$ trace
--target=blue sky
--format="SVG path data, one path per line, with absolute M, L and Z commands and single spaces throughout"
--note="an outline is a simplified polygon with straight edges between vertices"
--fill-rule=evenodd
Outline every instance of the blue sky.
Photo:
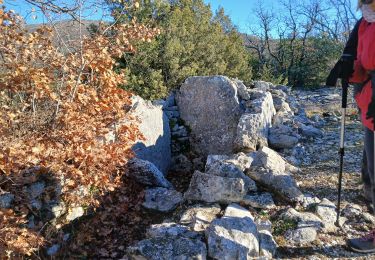
M 220 6 L 224 7 L 226 14 L 230 16 L 233 22 L 238 28 L 242 32 L 248 32 L 249 24 L 256 18 L 254 10 L 258 7 L 260 3 L 265 7 L 275 13 L 282 11 L 280 4 L 281 0 L 204 0 L 205 3 L 209 3 L 214 11 Z M 351 0 L 353 10 L 356 10 L 357 0 Z M 309 2 L 309 0 L 293 0 L 297 3 Z
M 247 31 L 248 26 L 250 21 L 254 18 L 254 11 L 259 4 L 260 0 L 205 0 L 204 2 L 211 5 L 211 8 L 214 10 L 218 9 L 219 6 L 224 7 L 225 13 L 231 17 L 233 23 L 238 27 L 240 31 Z M 261 1 L 264 5 L 273 9 L 278 6 L 278 0 L 264 0 Z
M 254 11 L 259 5 L 261 3 L 268 9 L 276 13 L 280 11 L 280 0 L 204 0 L 205 3 L 210 4 L 213 11 L 214 11 L 220 6 L 225 9 L 226 14 L 230 16 L 234 24 L 238 27 L 241 32 L 248 32 L 250 21 L 255 19 Z M 31 13 L 31 6 L 27 4 L 24 0 L 5 0 L 6 5 L 9 9 L 13 9 L 19 13 L 23 16 L 27 16 L 27 23 L 38 23 L 43 22 L 42 15 L 35 13 Z M 98 7 L 97 13 L 90 13 L 86 19 L 101 19 L 101 7 Z M 53 0 L 56 2 L 68 2 L 72 0 Z M 351 0 L 353 5 L 353 10 L 358 0 Z M 310 0 L 294 0 L 299 3 L 301 2 L 308 1 Z M 35 20 L 31 18 L 34 14 L 37 16 Z M 86 1 L 95 1 L 93 0 L 83 0 Z

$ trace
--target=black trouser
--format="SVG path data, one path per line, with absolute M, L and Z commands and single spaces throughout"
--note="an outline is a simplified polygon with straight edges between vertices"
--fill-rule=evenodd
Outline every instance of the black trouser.
M 365 186 L 372 191 L 372 200 L 374 207 L 374 215 L 375 213 L 375 174 L 374 163 L 375 159 L 374 154 L 375 147 L 374 140 L 374 131 L 372 131 L 368 128 L 364 126 L 364 148 L 362 164 L 362 180 Z M 372 81 L 371 86 L 372 84 L 372 98 L 375 99 L 375 70 L 370 73 L 372 75 L 370 80 Z M 362 84 L 358 84 L 354 86 L 354 98 L 357 93 L 361 92 L 363 87 L 366 83 Z M 362 111 L 359 111 L 360 116 Z
M 364 183 L 368 188 L 371 187 L 373 204 L 374 204 L 374 210 L 375 208 L 375 182 L 374 161 L 374 132 L 367 128 L 367 127 L 363 127 L 365 128 L 364 148 L 362 164 L 362 179 Z

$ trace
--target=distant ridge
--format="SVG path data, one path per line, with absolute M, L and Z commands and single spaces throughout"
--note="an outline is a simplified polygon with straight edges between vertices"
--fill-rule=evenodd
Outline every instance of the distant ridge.
M 66 43 L 72 43 L 77 41 L 80 37 L 80 26 L 78 21 L 72 20 L 64 20 L 53 23 L 52 26 L 57 32 L 55 32 L 56 41 L 61 41 L 62 38 Z M 82 24 L 81 28 L 83 36 L 88 36 L 90 32 L 89 31 L 89 26 L 94 25 L 98 25 L 102 21 L 94 20 L 82 20 L 81 23 Z M 38 24 L 26 24 L 25 27 L 29 32 L 32 32 L 44 25 L 51 26 L 51 23 L 42 23 Z

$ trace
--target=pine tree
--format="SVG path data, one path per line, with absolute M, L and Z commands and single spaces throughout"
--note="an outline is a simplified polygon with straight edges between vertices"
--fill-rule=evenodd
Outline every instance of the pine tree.
M 245 49 L 242 37 L 222 8 L 213 15 L 210 6 L 205 4 L 202 0 L 177 0 L 173 1 L 153 0 L 144 0 L 138 9 L 131 10 L 121 18 L 123 22 L 130 22 L 134 17 L 140 22 L 156 26 L 161 29 L 161 34 L 150 44 L 141 43 L 137 44 L 137 54 L 126 54 L 121 62 L 128 68 L 128 84 L 126 88 L 147 99 L 163 98 L 172 90 L 178 87 L 189 76 L 225 75 L 247 81 L 251 79 L 250 55 Z

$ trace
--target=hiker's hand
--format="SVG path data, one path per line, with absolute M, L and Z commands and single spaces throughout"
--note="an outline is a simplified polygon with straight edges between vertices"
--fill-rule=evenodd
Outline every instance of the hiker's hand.
M 369 105 L 368 110 L 366 115 L 366 119 L 372 119 L 373 123 L 375 123 L 374 119 L 375 115 L 375 102 L 373 99 Z
M 338 78 L 345 79 L 349 79 L 352 75 L 354 71 L 354 58 L 352 55 L 344 54 L 343 54 L 340 59 L 339 62 L 339 73 Z

